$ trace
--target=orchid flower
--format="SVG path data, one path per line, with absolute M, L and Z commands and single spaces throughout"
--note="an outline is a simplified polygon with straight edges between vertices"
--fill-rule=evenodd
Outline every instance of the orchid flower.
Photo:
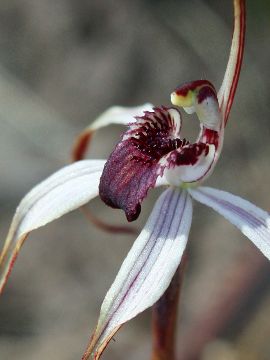
M 83 358 L 99 359 L 108 342 L 123 324 L 154 304 L 166 291 L 179 265 L 187 243 L 192 217 L 192 199 L 204 204 L 220 213 L 251 240 L 266 257 L 270 259 L 270 215 L 244 199 L 226 192 L 201 185 L 211 174 L 219 158 L 222 148 L 225 128 L 233 101 L 239 77 L 243 54 L 245 30 L 245 0 L 234 0 L 234 29 L 229 60 L 221 88 L 217 93 L 213 84 L 207 80 L 191 81 L 177 87 L 171 94 L 172 107 L 161 106 L 157 107 L 147 104 L 134 108 L 113 107 L 105 112 L 88 128 L 79 136 L 74 149 L 74 158 L 78 160 L 83 157 L 90 140 L 95 131 L 102 127 L 115 123 L 127 125 L 128 129 L 107 160 L 81 160 L 60 170 L 31 190 L 20 203 L 14 216 L 4 247 L 0 256 L 0 291 L 2 291 L 21 247 L 30 232 L 85 204 L 99 194 L 101 198 L 107 205 L 124 210 L 128 221 L 134 221 L 139 216 L 142 202 L 150 188 L 166 186 L 166 190 L 159 197 L 143 229 L 132 246 L 102 304 L 98 323 Z M 181 107 L 188 114 L 196 113 L 200 123 L 200 132 L 196 141 L 192 143 L 181 137 L 182 116 L 180 112 Z

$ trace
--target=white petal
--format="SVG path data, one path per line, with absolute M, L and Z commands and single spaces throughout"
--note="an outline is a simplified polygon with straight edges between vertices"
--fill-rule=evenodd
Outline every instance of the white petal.
M 223 191 L 207 187 L 200 187 L 197 189 L 188 189 L 194 199 L 212 208 L 222 215 L 233 224 L 258 247 L 265 256 L 270 260 L 270 214 L 247 201 L 239 197 Z
M 23 199 L 19 205 L 14 216 L 4 247 L 0 256 L 0 293 L 6 281 L 14 261 L 24 240 L 31 231 L 40 227 L 83 205 L 93 198 L 98 195 L 98 191 L 99 181 L 105 162 L 104 160 L 88 160 L 75 163 L 65 167 L 54 174 L 32 189 Z
M 168 188 L 159 198 L 144 228 L 139 236 L 134 243 L 129 253 L 124 261 L 118 274 L 113 284 L 107 294 L 102 305 L 98 324 L 90 346 L 88 349 L 88 356 L 92 353 L 97 360 L 100 354 L 112 336 L 122 324 L 131 319 L 144 310 L 151 306 L 160 298 L 167 288 L 179 264 L 188 239 L 192 216 L 192 202 L 187 192 L 172 188 Z
M 157 179 L 154 187 L 156 188 L 157 187 L 164 186 L 168 186 L 170 185 L 168 181 L 165 177 L 166 176 L 159 176 Z
M 222 115 L 225 122 L 226 123 L 229 115 L 237 85 L 241 68 L 244 48 L 245 32 L 245 0 L 234 0 L 234 28 L 231 47 L 229 58 L 226 70 L 222 84 L 220 89 L 218 93 L 218 99 Z
M 88 147 L 92 136 L 97 130 L 101 128 L 109 125 L 114 124 L 126 125 L 134 121 L 134 116 L 142 116 L 144 111 L 152 111 L 153 105 L 149 103 L 144 104 L 139 106 L 133 107 L 127 107 L 115 106 L 111 107 L 104 112 L 93 122 L 87 128 L 82 131 L 75 141 L 73 148 L 72 155 L 74 161 L 79 160 L 83 158 Z
M 110 108 L 101 114 L 89 127 L 92 131 L 97 130 L 108 125 L 113 124 L 119 124 L 126 125 L 134 121 L 134 116 L 142 116 L 145 111 L 152 111 L 153 105 L 149 103 L 144 104 L 139 106 L 133 107 L 128 107 L 114 106 Z

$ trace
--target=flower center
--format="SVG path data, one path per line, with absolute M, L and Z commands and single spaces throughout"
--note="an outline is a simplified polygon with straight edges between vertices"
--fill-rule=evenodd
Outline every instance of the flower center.
M 149 157 L 153 160 L 158 160 L 165 155 L 172 151 L 180 148 L 190 143 L 185 139 L 176 138 L 172 139 L 167 137 L 166 133 L 162 133 L 161 131 L 152 131 L 152 129 L 148 129 L 147 134 L 142 133 L 138 133 L 138 137 L 131 139 L 135 147 L 142 153 Z M 138 159 L 135 155 L 133 159 L 138 160 Z
M 208 129 L 219 131 L 221 124 L 221 114 L 220 114 L 216 91 L 213 85 L 209 81 L 205 80 L 199 80 L 186 83 L 176 88 L 174 92 L 171 95 L 171 100 L 173 105 L 176 105 L 184 108 L 185 111 L 189 114 L 196 113 L 202 125 Z
M 153 112 L 145 112 L 144 116 L 136 117 L 136 122 L 131 124 L 130 125 L 130 129 L 123 138 L 123 140 L 128 140 L 138 151 L 134 152 L 132 160 L 143 162 L 151 162 L 159 161 L 164 156 L 174 150 L 179 149 L 189 144 L 189 142 L 185 139 L 180 139 L 181 122 L 180 113 L 175 109 L 171 108 L 169 109 L 163 106 L 161 107 L 155 107 Z
M 180 111 L 175 108 L 159 107 L 153 108 L 153 111 L 145 111 L 143 116 L 135 117 L 136 121 L 129 124 L 129 127 L 111 154 L 104 168 L 100 181 L 99 191 L 101 199 L 110 206 L 123 209 L 126 214 L 128 221 L 134 221 L 139 215 L 142 201 L 150 188 L 154 187 L 159 177 L 164 177 L 168 184 L 177 186 L 181 184 L 201 181 L 209 175 L 218 157 L 219 137 L 221 126 L 219 109 L 214 88 L 208 81 L 200 81 L 185 84 L 183 88 L 178 88 L 172 96 L 173 104 L 183 107 L 189 113 L 196 112 L 201 124 L 201 131 L 195 143 L 191 143 L 180 136 L 182 123 Z

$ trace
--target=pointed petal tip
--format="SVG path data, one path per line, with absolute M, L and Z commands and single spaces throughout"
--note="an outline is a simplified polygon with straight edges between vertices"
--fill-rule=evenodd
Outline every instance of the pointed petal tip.
M 118 331 L 122 326 L 122 325 L 119 326 L 114 329 L 114 330 L 100 346 L 97 350 L 95 350 L 96 344 L 96 338 L 94 338 L 94 335 L 92 336 L 85 352 L 82 357 L 82 360 L 89 360 L 87 359 L 99 360 L 107 346 L 109 345 L 109 343 L 113 337 Z
M 168 287 L 175 272 L 178 267 L 187 242 L 191 223 L 192 213 L 192 202 L 187 192 L 172 188 L 168 188 L 160 197 L 157 201 L 153 210 L 145 226 L 141 233 L 134 243 L 128 255 L 124 261 L 118 274 L 113 284 L 107 294 L 103 302 L 97 327 L 86 352 L 87 356 L 85 360 L 91 355 L 93 359 L 98 359 L 112 337 L 123 324 L 154 304 L 162 295 Z
M 10 273 L 20 249 L 28 235 L 32 231 L 43 226 L 69 212 L 83 205 L 93 198 L 98 195 L 98 187 L 99 181 L 105 162 L 104 160 L 85 160 L 65 167 L 55 173 L 35 187 L 23 198 L 18 207 L 14 216 L 2 251 L 0 257 L 0 291 L 2 291 Z
M 132 209 L 127 209 L 126 212 L 126 217 L 128 222 L 132 222 L 138 219 L 139 216 L 141 212 L 141 204 L 136 204 L 135 207 L 130 208 Z

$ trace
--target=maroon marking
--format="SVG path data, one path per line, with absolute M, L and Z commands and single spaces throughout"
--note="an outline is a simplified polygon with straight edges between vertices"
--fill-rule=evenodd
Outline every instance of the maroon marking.
M 16 260 L 18 256 L 18 251 L 15 251 L 15 252 L 12 257 L 10 261 L 9 262 L 7 273 L 5 275 L 4 280 L 0 289 L 0 295 L 1 295 L 3 291 L 8 279 L 10 275 Z M 5 261 L 7 260 L 4 260 L 6 256 L 6 253 L 2 259 L 2 266 L 4 262 Z M 24 242 L 25 238 L 23 241 Z M 4 265 L 3 268 L 5 267 Z M 7 261 L 8 263 L 8 260 Z
M 211 144 L 215 145 L 216 149 L 218 147 L 219 139 L 219 135 L 218 131 L 213 130 L 209 129 L 208 129 L 204 127 L 202 131 L 202 133 L 200 139 L 203 143 Z
M 216 92 L 213 88 L 208 86 L 203 86 L 199 91 L 199 92 L 197 96 L 198 104 L 202 103 L 206 98 L 214 98 L 218 104 L 218 102 Z
M 154 108 L 153 112 L 146 111 L 142 117 L 137 117 L 135 123 L 130 124 L 130 128 L 123 136 L 124 139 L 116 147 L 110 156 L 105 166 L 101 177 L 99 189 L 101 199 L 108 205 L 115 208 L 120 208 L 124 210 L 128 221 L 136 220 L 139 215 L 141 208 L 140 204 L 147 194 L 149 188 L 154 187 L 157 177 L 163 170 L 159 164 L 159 160 L 170 152 L 188 144 L 185 139 L 173 138 L 173 134 L 176 126 L 167 108 L 163 107 L 159 108 Z
M 234 74 L 227 103 L 226 106 L 224 120 L 225 118 L 225 125 L 226 125 L 235 94 L 238 83 L 243 58 L 244 48 L 245 39 L 246 17 L 245 0 L 240 0 L 240 20 L 239 18 L 240 23 L 239 44 L 236 65 Z M 224 99 L 222 99 L 222 105 Z M 234 27 L 235 29 L 235 25 L 234 23 Z
M 149 188 L 154 187 L 158 173 L 158 169 L 157 160 L 151 158 L 142 152 L 136 147 L 131 139 L 120 142 L 110 156 L 105 166 L 100 180 L 99 191 L 101 199 L 108 205 L 114 208 L 120 208 L 124 210 L 128 221 L 132 221 L 136 220 L 140 213 L 141 208 L 140 204 L 141 202 L 147 194 Z
M 74 144 L 72 151 L 72 161 L 78 161 L 83 159 L 87 150 L 92 136 L 92 132 L 83 132 L 77 139 L 75 143 Z
M 131 124 L 114 150 L 106 163 L 100 180 L 99 191 L 101 199 L 108 205 L 114 208 L 119 208 L 125 211 L 128 221 L 136 220 L 140 213 L 141 207 L 141 203 L 146 196 L 149 189 L 155 186 L 157 177 L 162 174 L 165 168 L 172 168 L 176 166 L 193 165 L 198 161 L 201 156 L 207 156 L 209 149 L 209 143 L 218 145 L 218 133 L 212 130 L 204 129 L 199 142 L 191 144 L 185 139 L 175 138 L 175 133 L 176 125 L 167 108 L 161 107 L 159 108 L 154 108 L 152 112 L 146 111 L 142 117 L 136 117 L 136 122 Z M 165 158 L 164 163 L 160 164 L 161 158 Z
M 177 95 L 186 96 L 189 90 L 193 91 L 194 90 L 198 87 L 202 86 L 211 87 L 215 92 L 215 89 L 211 82 L 210 82 L 207 80 L 197 80 L 195 81 L 187 82 L 179 86 L 175 89 L 175 92 Z
M 196 143 L 194 144 L 190 144 L 182 148 L 171 152 L 169 156 L 169 167 L 181 166 L 186 165 L 195 165 L 198 160 L 200 156 L 204 153 L 205 157 L 209 152 L 209 148 L 208 144 L 202 143 Z

